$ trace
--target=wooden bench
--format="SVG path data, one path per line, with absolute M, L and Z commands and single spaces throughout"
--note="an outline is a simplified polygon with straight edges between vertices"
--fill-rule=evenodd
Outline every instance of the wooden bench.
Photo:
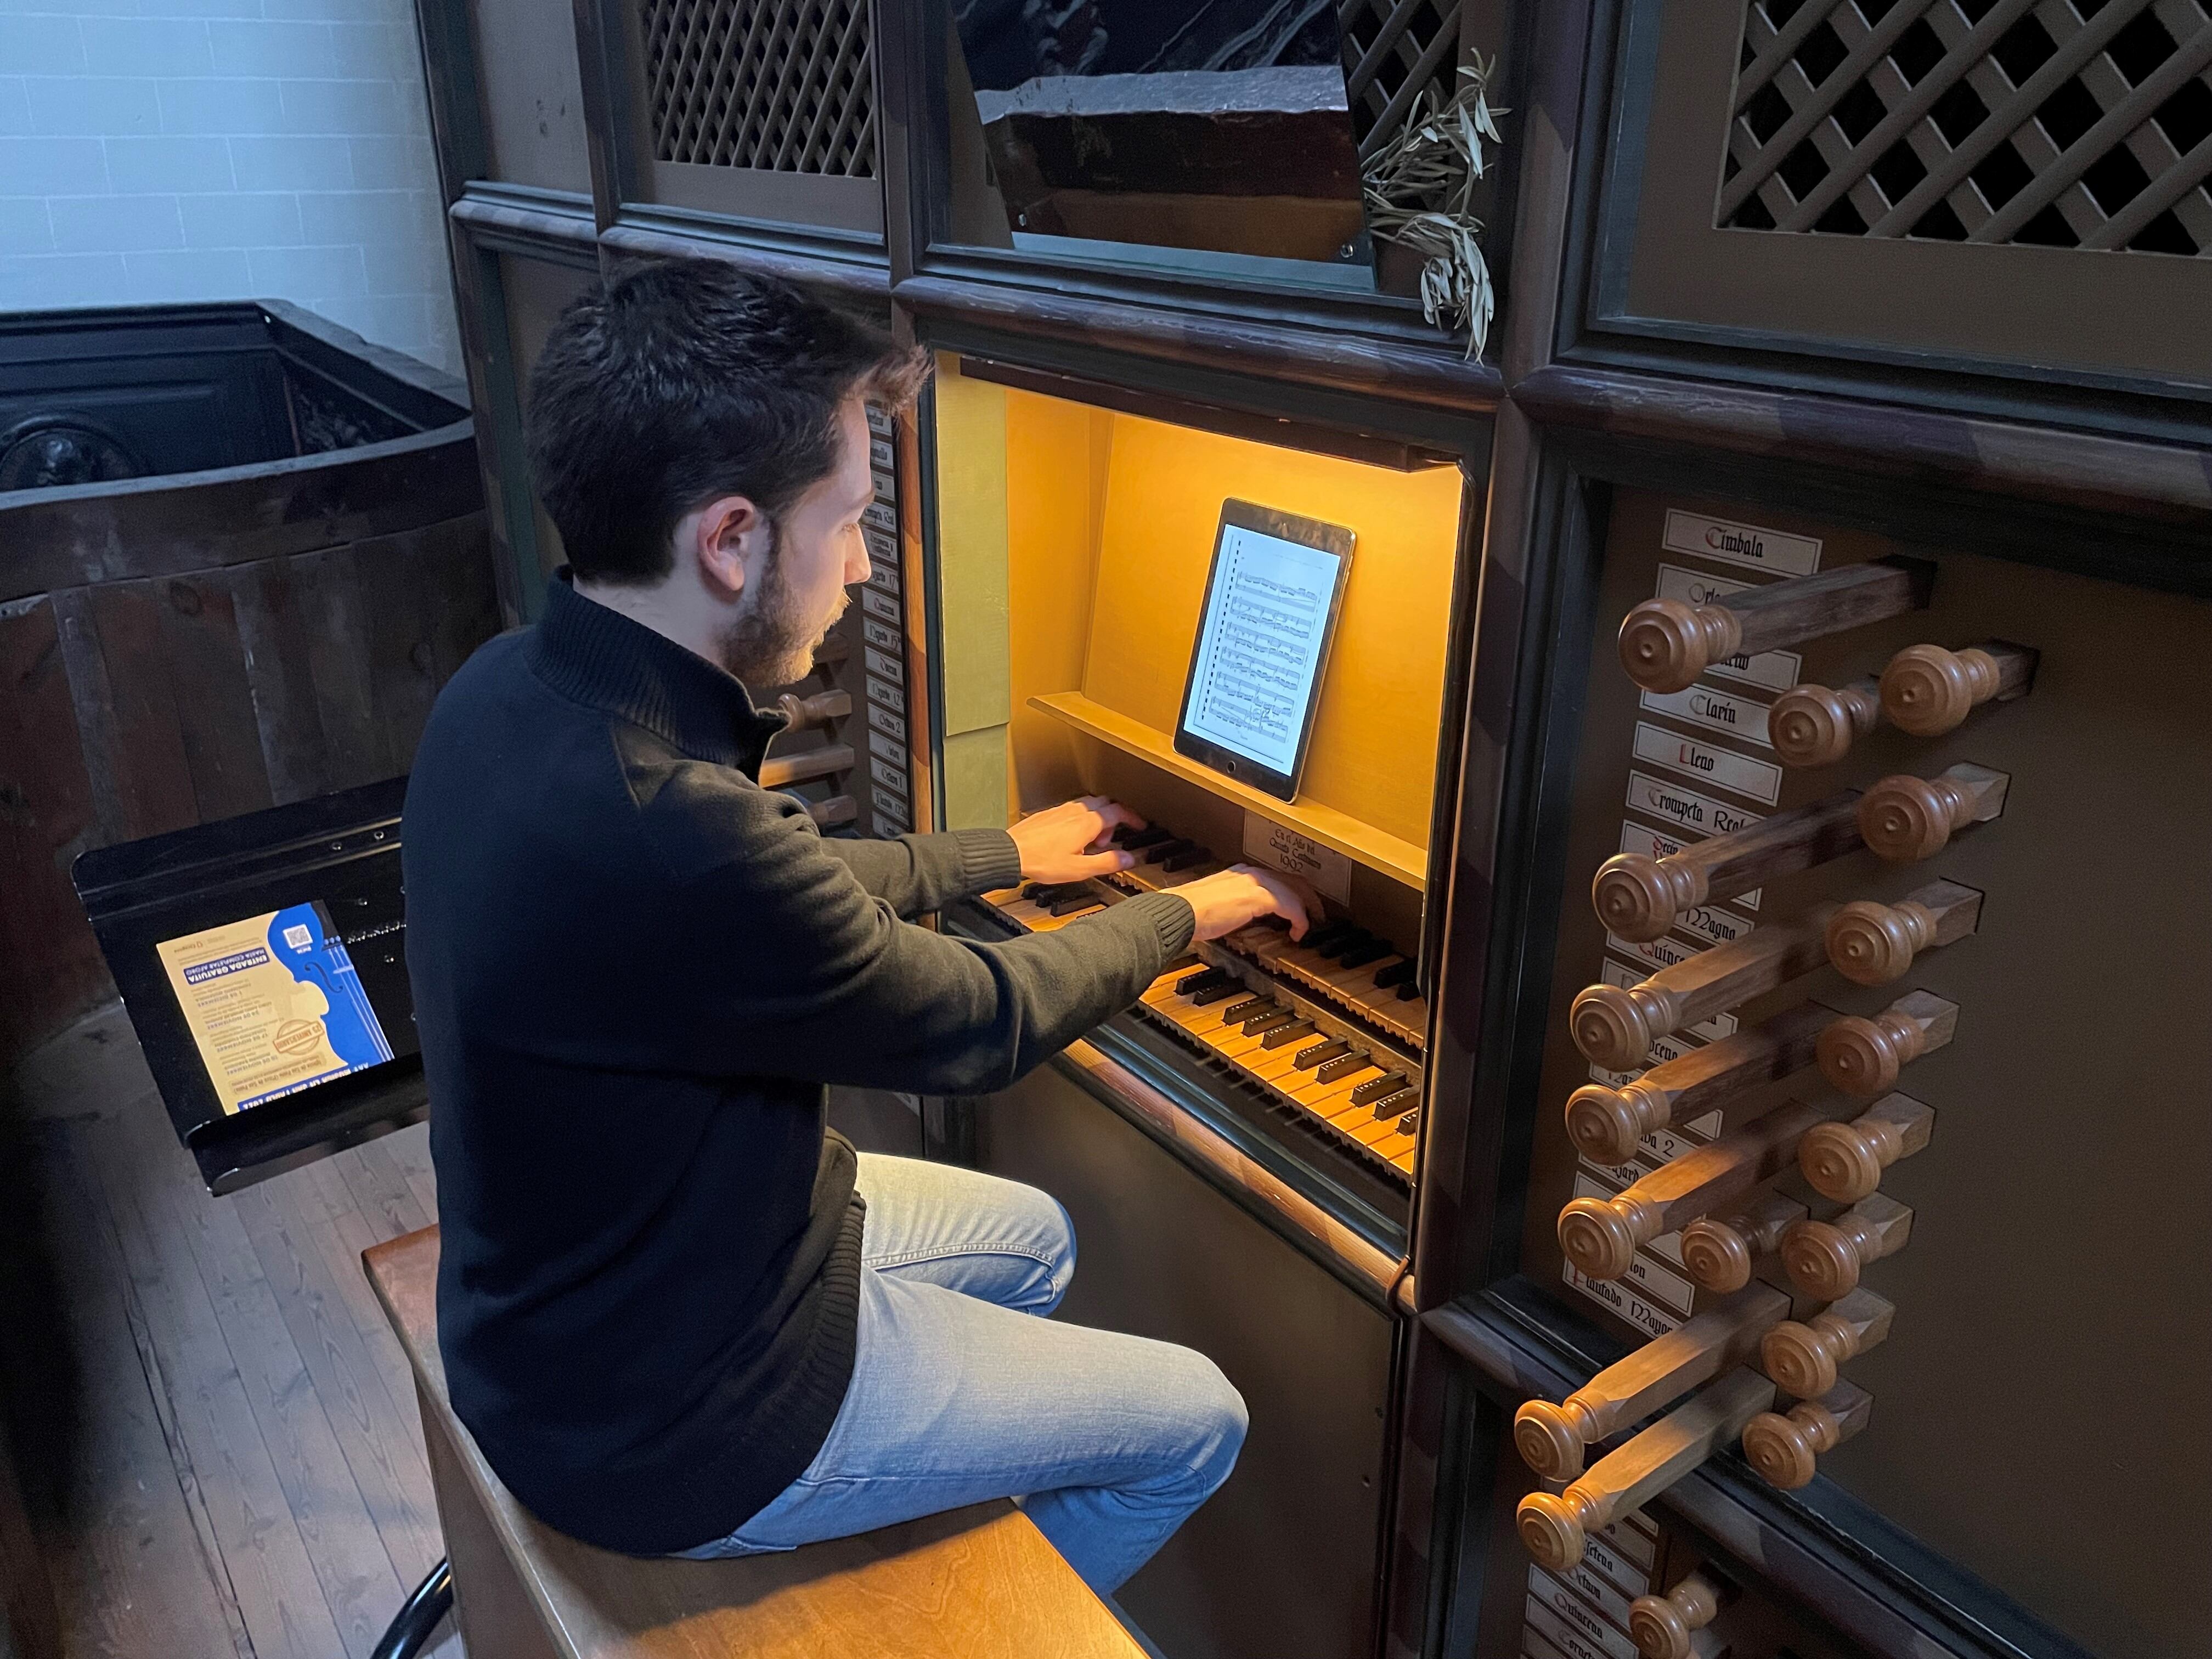
M 806 1659 L 848 1655 L 892 1659 L 1144 1659 L 1141 1649 L 1023 1514 L 1003 1500 L 781 1554 L 708 1563 L 629 1558 L 580 1543 L 538 1522 L 506 1491 L 451 1409 L 435 1335 L 434 1297 L 440 1238 L 434 1226 L 369 1249 L 363 1266 L 412 1364 L 440 1518 L 453 1571 L 456 1614 L 470 1659 Z

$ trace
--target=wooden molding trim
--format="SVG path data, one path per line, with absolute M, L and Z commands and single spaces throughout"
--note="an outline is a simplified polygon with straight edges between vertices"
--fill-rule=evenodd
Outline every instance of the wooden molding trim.
M 1151 1085 L 1085 1041 L 1079 1040 L 1062 1051 L 1059 1061 L 1073 1068 L 1184 1153 L 1259 1200 L 1285 1230 L 1302 1239 L 1313 1252 L 1335 1261 L 1355 1279 L 1370 1287 L 1386 1310 L 1397 1310 L 1396 1291 L 1401 1264 L 1334 1218 Z
M 1184 312 L 946 276 L 914 276 L 895 284 L 893 301 L 916 317 L 1101 348 L 1196 367 L 1265 377 L 1457 411 L 1487 413 L 1499 404 L 1504 385 L 1494 368 L 1466 360 L 1441 338 L 1434 350 L 1297 321 Z
M 1830 396 L 1554 364 L 1537 369 L 1512 385 L 1510 400 L 1538 423 L 1688 445 L 1733 453 L 1786 459 L 2139 518 L 2188 523 L 2212 509 L 2212 472 L 2201 451 L 2187 447 Z

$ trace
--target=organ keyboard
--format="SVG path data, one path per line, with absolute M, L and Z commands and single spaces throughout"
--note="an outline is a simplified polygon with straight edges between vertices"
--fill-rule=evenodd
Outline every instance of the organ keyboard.
M 1218 941 L 1200 943 L 1154 981 L 1138 1005 L 1142 1014 L 1214 1059 L 1398 1186 L 1410 1183 L 1418 1136 L 1427 1004 L 1418 986 L 1413 960 L 1350 920 L 1316 920 L 1304 940 L 1292 940 L 1280 923 L 1255 924 Z M 1136 892 L 1165 890 L 1227 867 L 1206 848 L 1158 827 L 1116 837 L 1140 860 L 1132 870 L 1081 882 L 1004 889 L 982 896 L 1005 920 L 1030 931 L 1048 931 L 1074 922 Z

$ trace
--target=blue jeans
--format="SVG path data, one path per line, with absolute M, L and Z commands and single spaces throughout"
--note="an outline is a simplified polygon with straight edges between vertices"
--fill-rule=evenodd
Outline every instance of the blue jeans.
M 1132 1575 L 1231 1473 L 1249 1420 L 1242 1398 L 1208 1358 L 1174 1345 L 1048 1320 L 1072 1279 L 1076 1247 L 1066 1211 L 1040 1190 L 956 1166 L 862 1153 L 856 1184 L 866 1203 L 855 1367 L 845 1399 L 821 1450 L 801 1477 L 727 1538 L 682 1553 L 690 1559 L 713 1559 L 794 1548 L 989 1499 L 1012 1497 L 1092 1589 L 1108 1594 Z

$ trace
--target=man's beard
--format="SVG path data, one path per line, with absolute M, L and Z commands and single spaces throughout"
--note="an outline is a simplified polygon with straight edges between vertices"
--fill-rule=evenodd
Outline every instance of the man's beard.
M 742 598 L 737 617 L 720 637 L 720 665 L 752 690 L 762 690 L 793 683 L 811 672 L 814 648 L 849 603 L 842 595 L 836 612 L 825 623 L 817 623 L 801 610 L 799 597 L 787 580 L 782 562 L 772 540 L 764 562 L 763 580 Z

